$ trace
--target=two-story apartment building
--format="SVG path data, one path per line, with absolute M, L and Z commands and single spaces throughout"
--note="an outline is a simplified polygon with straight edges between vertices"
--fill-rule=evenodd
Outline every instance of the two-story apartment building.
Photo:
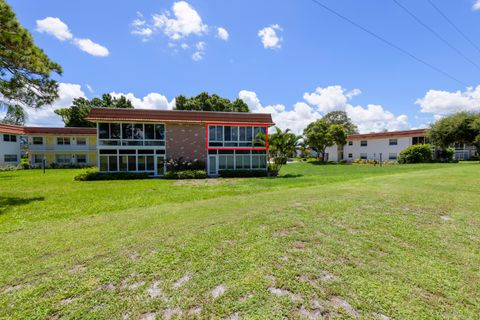
M 268 134 L 268 128 L 274 124 L 270 114 L 255 114 L 249 113 L 160 110 L 94 108 L 86 119 L 97 124 L 97 147 L 99 172 L 117 172 L 121 171 L 138 172 L 147 172 L 154 176 L 162 176 L 166 169 L 166 161 L 170 159 L 177 159 L 181 158 L 187 161 L 199 160 L 205 164 L 209 175 L 214 176 L 221 170 L 266 170 L 267 166 Z
M 357 159 L 361 159 L 383 161 L 396 161 L 401 151 L 412 145 L 418 144 L 429 143 L 426 129 L 411 130 L 388 132 L 349 135 L 347 139 L 347 143 L 344 147 L 334 146 L 327 148 L 326 153 L 327 161 L 340 161 L 345 160 L 350 162 Z M 455 159 L 462 160 L 467 160 L 476 154 L 475 148 L 464 145 L 455 145 Z
M 41 166 L 44 159 L 47 166 L 53 163 L 60 165 L 70 165 L 91 166 L 96 165 L 97 161 L 96 142 L 96 128 L 58 128 L 36 127 L 24 127 L 24 133 L 27 137 L 28 147 L 28 151 L 29 161 L 32 166 Z
M 23 127 L 10 125 L 0 124 L 0 166 L 16 165 L 19 163 L 21 156 L 20 138 L 23 133 Z
M 67 165 L 73 164 L 78 165 L 92 166 L 97 164 L 96 139 L 96 128 L 57 128 L 35 127 L 28 127 L 0 124 L 0 165 L 17 165 L 20 161 L 22 154 L 22 143 L 26 143 L 25 151 L 28 156 L 30 165 L 35 166 L 41 166 L 44 159 L 46 167 L 52 164 Z

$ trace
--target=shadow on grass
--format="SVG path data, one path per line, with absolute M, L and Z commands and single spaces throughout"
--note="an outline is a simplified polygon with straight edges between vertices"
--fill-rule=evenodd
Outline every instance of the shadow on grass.
M 43 201 L 45 197 L 36 197 L 26 198 L 12 197 L 8 197 L 0 196 L 0 215 L 6 212 L 9 207 L 10 207 L 29 204 L 30 202 L 39 201 Z
M 302 174 L 284 174 L 286 175 L 281 175 L 272 177 L 268 177 L 274 179 L 291 178 L 296 178 L 301 177 L 304 175 Z

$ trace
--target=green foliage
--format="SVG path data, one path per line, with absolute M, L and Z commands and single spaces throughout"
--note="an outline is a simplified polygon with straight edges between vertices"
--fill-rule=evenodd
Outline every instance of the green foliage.
M 448 148 L 440 150 L 440 155 L 439 153 L 440 159 L 440 160 L 449 162 L 452 161 L 455 153 L 455 149 L 453 148 Z
M 167 171 L 165 175 L 164 176 L 165 179 L 205 179 L 207 178 L 207 174 L 205 170 L 182 170 L 180 171 Z
M 443 118 L 432 124 L 428 132 L 432 144 L 439 146 L 443 148 L 447 148 L 454 143 L 469 144 L 473 145 L 477 149 L 477 153 L 480 154 L 480 113 L 463 112 L 459 112 Z
M 419 163 L 423 163 L 428 162 L 432 160 L 432 149 L 431 145 L 427 144 L 419 144 L 413 145 L 408 147 L 401 151 L 398 158 L 398 162 L 402 164 Z
M 29 163 L 29 159 L 27 158 L 22 158 L 20 162 L 17 167 L 17 169 L 19 169 L 26 170 L 31 168 Z
M 53 102 L 58 96 L 58 85 L 56 81 L 50 78 L 52 71 L 60 75 L 62 71 L 60 66 L 54 62 L 53 63 L 42 50 L 36 46 L 30 33 L 18 21 L 12 9 L 4 0 L 0 0 L 0 97 L 0 106 L 19 105 L 27 106 L 37 108 Z
M 193 97 L 188 98 L 182 95 L 177 96 L 175 99 L 175 109 L 178 110 L 205 111 L 211 111 L 234 112 L 249 112 L 248 105 L 242 100 L 238 98 L 232 102 L 229 99 L 223 98 L 216 94 L 209 95 L 207 92 L 203 92 L 198 95 Z
M 322 119 L 325 120 L 328 124 L 333 125 L 339 125 L 344 128 L 344 129 L 347 134 L 348 135 L 353 134 L 357 134 L 358 132 L 358 128 L 348 116 L 346 112 L 344 111 L 333 111 L 324 115 Z
M 251 177 L 266 177 L 269 173 L 265 170 L 220 170 L 219 173 L 220 177 L 227 178 L 237 178 L 246 177 L 244 178 Z
M 189 161 L 191 160 L 186 160 L 182 157 L 176 159 L 172 158 L 167 161 L 166 166 L 167 172 L 189 171 L 205 170 L 206 166 L 204 162 L 200 160 L 196 159 Z
M 11 105 L 7 105 L 7 112 L 5 116 L 1 122 L 5 124 L 15 125 L 22 126 L 25 124 L 27 116 L 24 110 L 20 105 L 14 104 L 9 104 Z
M 89 170 L 76 175 L 74 178 L 75 181 L 87 181 L 110 180 L 131 180 L 146 179 L 149 177 L 148 173 L 121 172 L 109 173 L 101 173 L 97 171 Z
M 286 129 L 283 133 L 279 127 L 275 127 L 275 133 L 269 135 L 269 157 L 272 163 L 276 167 L 271 170 L 278 172 L 282 165 L 286 164 L 288 157 L 293 157 L 299 145 L 301 137 L 294 134 L 290 132 L 290 129 Z
M 55 113 L 61 117 L 66 127 L 95 127 L 94 123 L 89 122 L 84 118 L 88 115 L 92 108 L 114 108 L 131 109 L 133 106 L 130 100 L 123 96 L 116 98 L 113 97 L 109 94 L 103 94 L 101 98 L 96 97 L 90 100 L 82 97 L 74 99 L 72 106 L 65 108 L 55 110 Z
M 312 149 L 321 155 L 321 160 L 324 161 L 325 159 L 325 152 L 326 148 L 335 145 L 342 145 L 346 144 L 347 134 L 344 129 L 342 125 L 329 123 L 322 118 L 314 122 L 310 123 L 304 131 L 304 134 L 306 141 L 310 147 Z
M 0 166 L 0 172 L 7 171 L 15 171 L 19 168 L 16 166 L 11 165 L 8 165 L 4 166 Z

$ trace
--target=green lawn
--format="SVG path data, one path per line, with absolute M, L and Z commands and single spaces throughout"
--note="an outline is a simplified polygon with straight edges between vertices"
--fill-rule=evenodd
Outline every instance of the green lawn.
M 159 180 L 74 182 L 73 177 L 79 170 L 63 170 L 0 172 L 0 318 L 24 319 L 39 318 L 141 319 L 198 318 L 240 319 L 293 318 L 319 319 L 323 318 L 422 319 L 478 319 L 480 308 L 480 169 L 479 163 L 406 165 L 381 167 L 346 165 L 320 165 L 297 163 L 287 165 L 279 178 L 233 179 L 210 179 L 203 181 L 177 181 Z

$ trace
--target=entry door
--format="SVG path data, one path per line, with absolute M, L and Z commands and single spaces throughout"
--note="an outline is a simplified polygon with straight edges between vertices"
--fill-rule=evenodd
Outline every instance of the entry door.
M 217 156 L 209 156 L 209 163 L 208 174 L 211 175 L 217 175 Z
M 159 156 L 156 156 L 156 175 L 159 176 L 163 176 L 165 172 L 165 156 L 163 155 Z

